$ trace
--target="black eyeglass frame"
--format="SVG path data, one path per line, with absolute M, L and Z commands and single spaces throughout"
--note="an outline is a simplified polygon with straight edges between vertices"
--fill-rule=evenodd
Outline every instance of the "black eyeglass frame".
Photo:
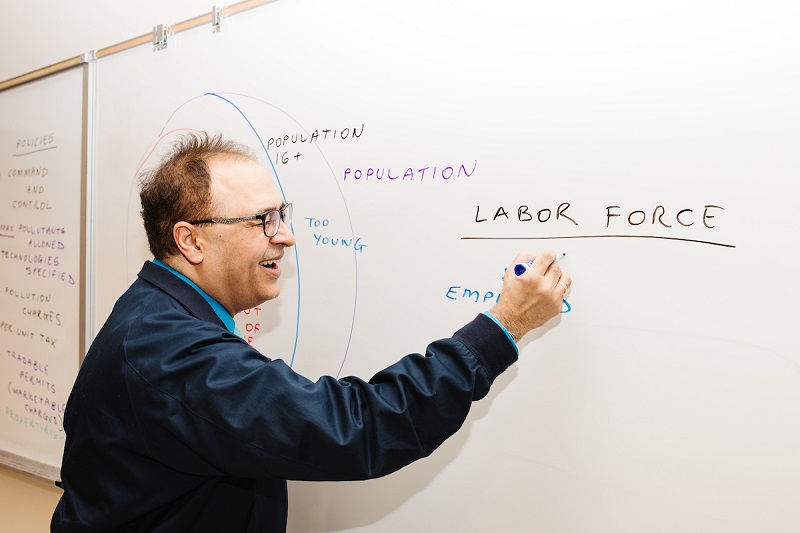
M 263 232 L 266 237 L 271 238 L 275 236 L 279 231 L 281 222 L 287 224 L 291 224 L 291 218 L 293 210 L 291 203 L 284 203 L 280 208 L 268 211 L 262 214 L 244 217 L 213 219 L 194 221 L 186 221 L 190 224 L 211 224 L 215 223 L 224 224 L 231 224 L 239 222 L 255 220 L 261 220 Z M 274 213 L 279 213 L 278 221 L 272 234 L 267 234 L 267 218 Z

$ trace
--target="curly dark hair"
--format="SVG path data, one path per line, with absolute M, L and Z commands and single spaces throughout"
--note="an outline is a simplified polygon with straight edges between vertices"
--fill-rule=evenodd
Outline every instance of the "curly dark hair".
M 250 149 L 234 141 L 223 139 L 221 134 L 210 136 L 206 133 L 189 133 L 173 143 L 172 151 L 165 156 L 157 167 L 141 174 L 139 178 L 141 207 L 141 213 L 151 252 L 156 259 L 162 260 L 180 253 L 173 237 L 173 227 L 178 221 L 211 218 L 211 176 L 208 169 L 208 162 L 215 158 L 225 156 L 252 160 L 256 159 Z

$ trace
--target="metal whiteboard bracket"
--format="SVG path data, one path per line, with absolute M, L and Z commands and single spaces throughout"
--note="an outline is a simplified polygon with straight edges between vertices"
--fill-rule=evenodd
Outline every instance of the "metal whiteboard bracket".
M 213 6 L 212 11 L 212 19 L 211 23 L 212 27 L 212 33 L 218 33 L 221 29 L 222 9 L 217 6 Z
M 159 51 L 167 48 L 167 27 L 162 24 L 159 24 L 153 28 L 153 51 Z
M 81 59 L 82 63 L 89 63 L 94 61 L 97 59 L 97 55 L 95 50 L 91 50 L 81 55 Z

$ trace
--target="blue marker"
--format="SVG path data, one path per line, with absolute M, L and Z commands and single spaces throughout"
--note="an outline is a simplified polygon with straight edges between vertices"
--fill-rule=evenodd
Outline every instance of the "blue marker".
M 524 263 L 520 263 L 514 266 L 514 271 L 515 275 L 519 276 L 526 272 L 526 271 L 534 262 L 534 260 L 531 260 Z M 556 262 L 562 259 L 566 254 L 562 252 L 556 255 Z

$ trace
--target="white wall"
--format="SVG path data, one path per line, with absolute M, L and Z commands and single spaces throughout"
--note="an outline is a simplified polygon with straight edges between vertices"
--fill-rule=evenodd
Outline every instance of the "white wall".
M 136 36 L 151 32 L 156 24 L 174 24 L 211 11 L 214 4 L 212 0 L 172 0 L 168 2 L 145 0 L 134 2 L 100 2 L 85 0 L 62 2 L 54 0 L 33 0 L 24 2 L 4 2 L 2 20 L 0 24 L 0 43 L 2 54 L 0 64 L 0 82 L 84 53 L 92 50 L 101 49 Z M 232 1 L 216 4 L 223 8 L 238 2 Z

